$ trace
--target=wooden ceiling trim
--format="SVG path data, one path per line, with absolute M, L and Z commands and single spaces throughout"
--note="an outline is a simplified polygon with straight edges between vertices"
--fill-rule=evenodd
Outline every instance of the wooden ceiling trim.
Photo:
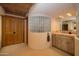
M 16 15 L 10 14 L 5 14 L 2 16 L 9 16 L 19 18 L 25 19 L 25 17 Z

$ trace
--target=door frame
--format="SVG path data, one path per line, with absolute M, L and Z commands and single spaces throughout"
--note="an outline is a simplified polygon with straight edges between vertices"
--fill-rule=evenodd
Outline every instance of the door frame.
M 25 40 L 24 38 L 25 42 L 25 43 L 28 47 L 28 17 L 26 17 L 25 20 L 25 34 L 24 32 L 25 36 Z

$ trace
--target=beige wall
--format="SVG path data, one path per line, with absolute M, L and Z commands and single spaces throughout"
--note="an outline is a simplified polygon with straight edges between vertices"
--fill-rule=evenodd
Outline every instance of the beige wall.
M 51 31 L 52 33 L 58 31 L 62 30 L 61 29 L 61 25 L 60 27 L 61 24 L 60 21 L 56 20 L 58 19 L 52 18 L 51 25 Z
M 47 42 L 47 33 L 35 33 L 29 32 L 28 39 L 28 44 L 30 48 L 37 49 L 42 49 L 47 48 L 51 46 L 51 41 L 49 42 Z

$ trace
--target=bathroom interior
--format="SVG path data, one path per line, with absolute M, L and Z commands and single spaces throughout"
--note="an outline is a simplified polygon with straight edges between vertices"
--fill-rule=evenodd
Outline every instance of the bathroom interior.
M 79 10 L 79 4 L 75 3 L 0 3 L 0 55 L 3 56 L 78 56 L 79 54 L 79 27 L 78 29 L 79 23 L 79 19 L 78 21 L 79 17 L 78 18 L 79 14 L 78 8 Z

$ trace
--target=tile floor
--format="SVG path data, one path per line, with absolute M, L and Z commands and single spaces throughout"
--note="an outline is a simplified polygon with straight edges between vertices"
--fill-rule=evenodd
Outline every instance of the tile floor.
M 53 47 L 51 48 L 44 49 L 38 50 L 32 49 L 28 47 L 23 43 L 19 44 L 18 44 L 4 47 L 0 49 L 0 55 L 3 56 L 7 56 L 5 55 L 10 56 L 68 56 L 70 55 L 66 53 Z

